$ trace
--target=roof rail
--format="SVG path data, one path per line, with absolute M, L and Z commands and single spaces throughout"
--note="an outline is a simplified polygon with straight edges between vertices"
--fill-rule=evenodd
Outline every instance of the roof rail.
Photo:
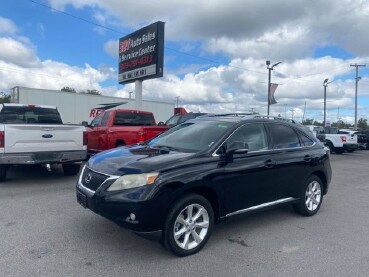
M 209 114 L 203 115 L 206 117 L 241 117 L 252 116 L 256 114 L 254 113 L 226 113 L 222 114 Z
M 254 118 L 258 118 L 269 119 L 278 120 L 294 123 L 298 123 L 292 119 L 290 119 L 282 117 L 275 116 L 265 115 L 255 115 Z

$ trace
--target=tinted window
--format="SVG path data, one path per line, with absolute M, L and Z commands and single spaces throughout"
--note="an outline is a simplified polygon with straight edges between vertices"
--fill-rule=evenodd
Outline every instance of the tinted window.
M 114 123 L 114 125 L 125 126 L 150 126 L 155 125 L 155 122 L 153 117 L 152 114 L 141 113 L 127 112 L 117 112 L 115 116 Z
M 172 128 L 150 141 L 148 144 L 153 147 L 164 147 L 168 149 L 177 149 L 186 152 L 196 152 L 201 151 L 207 149 L 216 143 L 220 138 L 234 123 L 226 122 L 200 122 L 192 123 L 186 122 Z
M 291 128 L 287 126 L 278 124 L 269 124 L 268 126 L 273 144 L 273 149 L 280 149 L 289 148 L 300 147 L 301 145 L 298 136 L 295 131 Z
M 248 144 L 249 152 L 265 150 L 269 149 L 268 148 L 267 138 L 264 126 L 263 124 L 249 124 L 241 127 L 234 132 L 228 140 L 227 143 L 229 144 L 236 141 Z
M 106 112 L 103 117 L 101 121 L 101 126 L 107 126 L 107 122 L 108 122 L 110 115 L 111 112 Z
M 180 123 L 182 123 L 188 120 L 195 118 L 197 116 L 194 114 L 185 114 L 181 116 L 179 124 Z
M 53 108 L 45 108 L 30 106 L 6 106 L 1 110 L 0 117 L 0 122 L 3 123 L 37 124 L 63 124 L 59 113 L 57 109 Z
M 180 117 L 180 115 L 174 115 L 165 122 L 165 125 L 172 126 L 177 125 Z
M 103 116 L 103 113 L 98 114 L 93 120 L 92 120 L 90 125 L 93 126 L 98 126 L 100 121 Z
M 314 143 L 312 140 L 304 135 L 299 136 L 301 137 L 302 144 L 305 146 L 312 146 Z

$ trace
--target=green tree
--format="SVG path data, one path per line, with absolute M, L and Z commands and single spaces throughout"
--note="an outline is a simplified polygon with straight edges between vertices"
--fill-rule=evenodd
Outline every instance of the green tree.
M 8 95 L 3 92 L 1 92 L 0 95 L 1 95 L 4 97 L 0 97 L 0 103 L 10 103 L 11 97 L 11 95 Z
M 60 90 L 66 92 L 71 92 L 76 93 L 76 90 L 74 88 L 66 86 L 67 87 L 64 87 Z
M 359 129 L 364 129 L 362 130 L 368 129 L 368 124 L 367 119 L 361 118 L 358 120 L 358 124 L 357 125 Z
M 314 121 L 314 119 L 310 119 L 306 118 L 308 119 L 304 119 L 302 122 L 303 125 L 313 125 Z
M 87 90 L 84 92 L 81 93 L 90 94 L 97 95 L 101 95 L 101 94 L 98 90 L 92 89 L 94 90 Z

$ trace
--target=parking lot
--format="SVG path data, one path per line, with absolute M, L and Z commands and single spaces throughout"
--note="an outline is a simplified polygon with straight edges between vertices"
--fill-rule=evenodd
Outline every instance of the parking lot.
M 249 216 L 216 226 L 211 239 L 202 251 L 195 255 L 183 258 L 176 257 L 163 249 L 159 243 L 146 240 L 81 207 L 75 200 L 75 188 L 76 176 L 68 177 L 63 174 L 61 168 L 55 167 L 51 172 L 42 167 L 23 167 L 11 168 L 6 183 L 0 183 L 0 276 L 367 276 L 369 269 L 369 241 L 368 237 L 369 223 L 369 186 L 368 179 L 369 151 L 358 151 L 351 154 L 331 155 L 333 177 L 329 193 L 325 198 L 319 213 L 315 216 L 307 218 L 295 214 L 290 206 Z

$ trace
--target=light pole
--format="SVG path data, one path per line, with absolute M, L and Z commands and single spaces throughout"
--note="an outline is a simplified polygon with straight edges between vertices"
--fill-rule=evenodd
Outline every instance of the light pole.
M 328 79 L 325 79 L 323 83 L 324 91 L 324 112 L 323 127 L 326 127 L 326 89 L 328 85 L 329 84 L 333 82 L 334 81 L 328 82 Z
M 266 63 L 268 71 L 268 95 L 267 102 L 268 100 L 267 104 L 268 102 L 267 114 L 269 117 L 270 109 L 270 99 L 269 101 L 270 94 L 271 78 L 271 72 L 275 66 L 279 65 L 282 62 L 279 62 L 271 66 L 270 65 L 270 61 L 268 60 L 267 59 Z
M 290 110 L 291 112 L 291 118 L 293 121 L 294 111 L 296 110 L 292 109 Z

